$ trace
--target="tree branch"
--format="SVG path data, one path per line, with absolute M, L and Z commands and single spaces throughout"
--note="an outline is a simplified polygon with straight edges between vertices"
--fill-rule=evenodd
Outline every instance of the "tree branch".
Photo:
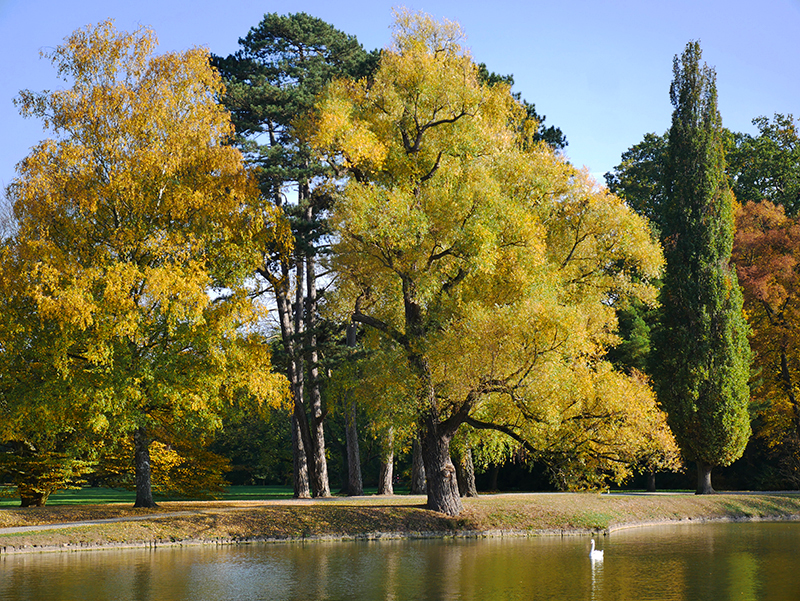
M 464 422 L 476 429 L 487 429 L 502 432 L 521 444 L 521 445 L 532 453 L 538 454 L 538 450 L 528 441 L 523 438 L 509 427 L 501 424 L 496 424 L 488 422 L 482 422 L 471 417 L 467 417 Z
M 406 335 L 383 321 L 368 315 L 362 314 L 357 307 L 351 315 L 352 321 L 364 324 L 374 328 L 384 333 L 406 349 L 409 347 L 409 341 Z

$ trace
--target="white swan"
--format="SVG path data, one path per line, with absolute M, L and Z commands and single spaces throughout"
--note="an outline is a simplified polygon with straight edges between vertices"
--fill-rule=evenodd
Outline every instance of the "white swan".
M 592 537 L 591 542 L 590 559 L 595 560 L 602 561 L 604 558 L 604 551 L 600 550 L 595 550 L 595 541 Z

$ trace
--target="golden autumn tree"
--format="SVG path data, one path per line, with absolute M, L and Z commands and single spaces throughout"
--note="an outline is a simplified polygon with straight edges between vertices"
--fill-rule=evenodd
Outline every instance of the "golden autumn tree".
M 66 404 L 57 370 L 51 357 L 62 333 L 55 323 L 40 323 L 34 301 L 18 293 L 18 285 L 26 276 L 26 266 L 13 252 L 10 239 L 0 243 L 0 473 L 15 486 L 23 507 L 45 505 L 50 494 L 57 490 L 82 483 L 84 474 L 93 468 L 92 444 L 97 445 L 99 439 L 88 425 L 93 421 L 79 401 Z
M 152 31 L 118 32 L 110 21 L 74 33 L 47 55 L 68 87 L 52 92 L 22 92 L 17 102 L 24 116 L 41 118 L 54 137 L 42 141 L 17 167 L 18 175 L 7 190 L 19 226 L 6 251 L 19 277 L 3 279 L 8 297 L 26 311 L 5 325 L 3 334 L 11 340 L 0 351 L 29 350 L 47 384 L 40 393 L 24 394 L 31 382 L 15 383 L 13 374 L 3 373 L 4 402 L 9 416 L 20 422 L 42 410 L 90 421 L 82 426 L 112 438 L 133 437 L 137 506 L 152 506 L 149 447 L 153 434 L 168 432 L 202 441 L 203 433 L 218 426 L 227 399 L 243 390 L 260 401 L 279 402 L 285 383 L 272 372 L 267 345 L 254 327 L 264 315 L 247 294 L 247 279 L 260 261 L 256 250 L 268 239 L 285 237 L 288 231 L 278 213 L 265 206 L 236 149 L 226 144 L 233 133 L 228 115 L 217 101 L 223 87 L 205 49 L 154 55 L 156 40 Z M 41 342 L 26 347 L 25 338 Z
M 613 303 L 628 296 L 652 301 L 656 293 L 648 281 L 659 273 L 663 259 L 643 220 L 544 144 L 534 142 L 522 108 L 505 84 L 486 85 L 462 43 L 459 25 L 403 11 L 397 15 L 393 45 L 384 51 L 372 82 L 338 80 L 320 97 L 317 114 L 304 127 L 316 148 L 327 157 L 344 183 L 337 192 L 330 219 L 335 234 L 334 265 L 338 278 L 337 303 L 345 316 L 375 329 L 401 359 L 383 373 L 385 388 L 401 382 L 410 392 L 410 412 L 420 433 L 428 487 L 428 507 L 454 516 L 462 510 L 449 443 L 461 426 L 502 431 L 539 454 L 592 464 L 592 470 L 622 477 L 641 446 L 641 435 L 660 415 L 646 382 L 613 371 L 603 358 L 607 346 L 616 340 Z

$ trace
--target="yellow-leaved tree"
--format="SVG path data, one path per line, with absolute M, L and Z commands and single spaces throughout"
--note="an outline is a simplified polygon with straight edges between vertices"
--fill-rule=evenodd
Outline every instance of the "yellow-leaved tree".
M 8 188 L 18 226 L 6 248 L 3 269 L 15 271 L 2 276 L 4 303 L 15 310 L 3 320 L 3 366 L 23 362 L 30 373 L 44 377 L 41 389 L 3 372 L 3 396 L 9 431 L 41 410 L 55 415 L 47 423 L 55 424 L 70 415 L 86 429 L 112 440 L 132 436 L 135 459 L 137 506 L 152 506 L 149 447 L 153 432 L 171 431 L 182 439 L 202 440 L 204 433 L 219 426 L 226 401 L 241 392 L 263 402 L 280 403 L 286 382 L 272 371 L 268 349 L 256 326 L 264 313 L 248 296 L 247 280 L 260 261 L 258 249 L 271 239 L 289 240 L 289 230 L 280 214 L 263 202 L 236 149 L 227 144 L 233 132 L 228 113 L 217 103 L 223 86 L 204 49 L 154 55 L 156 40 L 152 31 L 118 32 L 110 21 L 75 32 L 53 51 L 46 54 L 68 87 L 52 92 L 22 92 L 17 102 L 24 116 L 41 118 L 54 136 L 41 142 L 17 167 L 18 175 Z
M 649 281 L 660 273 L 663 258 L 643 219 L 544 144 L 534 142 L 524 111 L 505 84 L 487 85 L 480 80 L 477 67 L 461 44 L 461 27 L 417 13 L 399 12 L 396 20 L 393 45 L 384 51 L 372 81 L 338 80 L 320 98 L 316 115 L 302 126 L 315 146 L 335 168 L 341 182 L 332 211 L 338 304 L 344 316 L 376 329 L 402 359 L 402 366 L 383 373 L 386 387 L 397 381 L 409 388 L 413 418 L 420 433 L 428 487 L 428 507 L 454 516 L 462 509 L 449 447 L 456 430 L 465 425 L 504 432 L 535 452 L 575 458 L 595 472 L 622 479 L 643 450 L 642 434 L 655 427 L 667 429 L 645 380 L 615 372 L 604 358 L 606 348 L 616 340 L 613 303 L 632 297 L 653 303 L 655 292 Z

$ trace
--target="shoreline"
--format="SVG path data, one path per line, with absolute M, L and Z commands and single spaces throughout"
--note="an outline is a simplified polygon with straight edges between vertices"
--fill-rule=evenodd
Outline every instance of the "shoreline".
M 431 539 L 609 535 L 627 529 L 671 525 L 733 522 L 800 521 L 800 492 L 772 493 L 722 493 L 706 496 L 678 493 L 599 494 L 595 493 L 511 493 L 466 499 L 464 513 L 451 518 L 424 508 L 425 496 L 368 497 L 297 500 L 166 502 L 156 509 L 133 509 L 130 505 L 58 506 L 39 508 L 0 508 L 0 557 L 21 554 L 187 546 Z

